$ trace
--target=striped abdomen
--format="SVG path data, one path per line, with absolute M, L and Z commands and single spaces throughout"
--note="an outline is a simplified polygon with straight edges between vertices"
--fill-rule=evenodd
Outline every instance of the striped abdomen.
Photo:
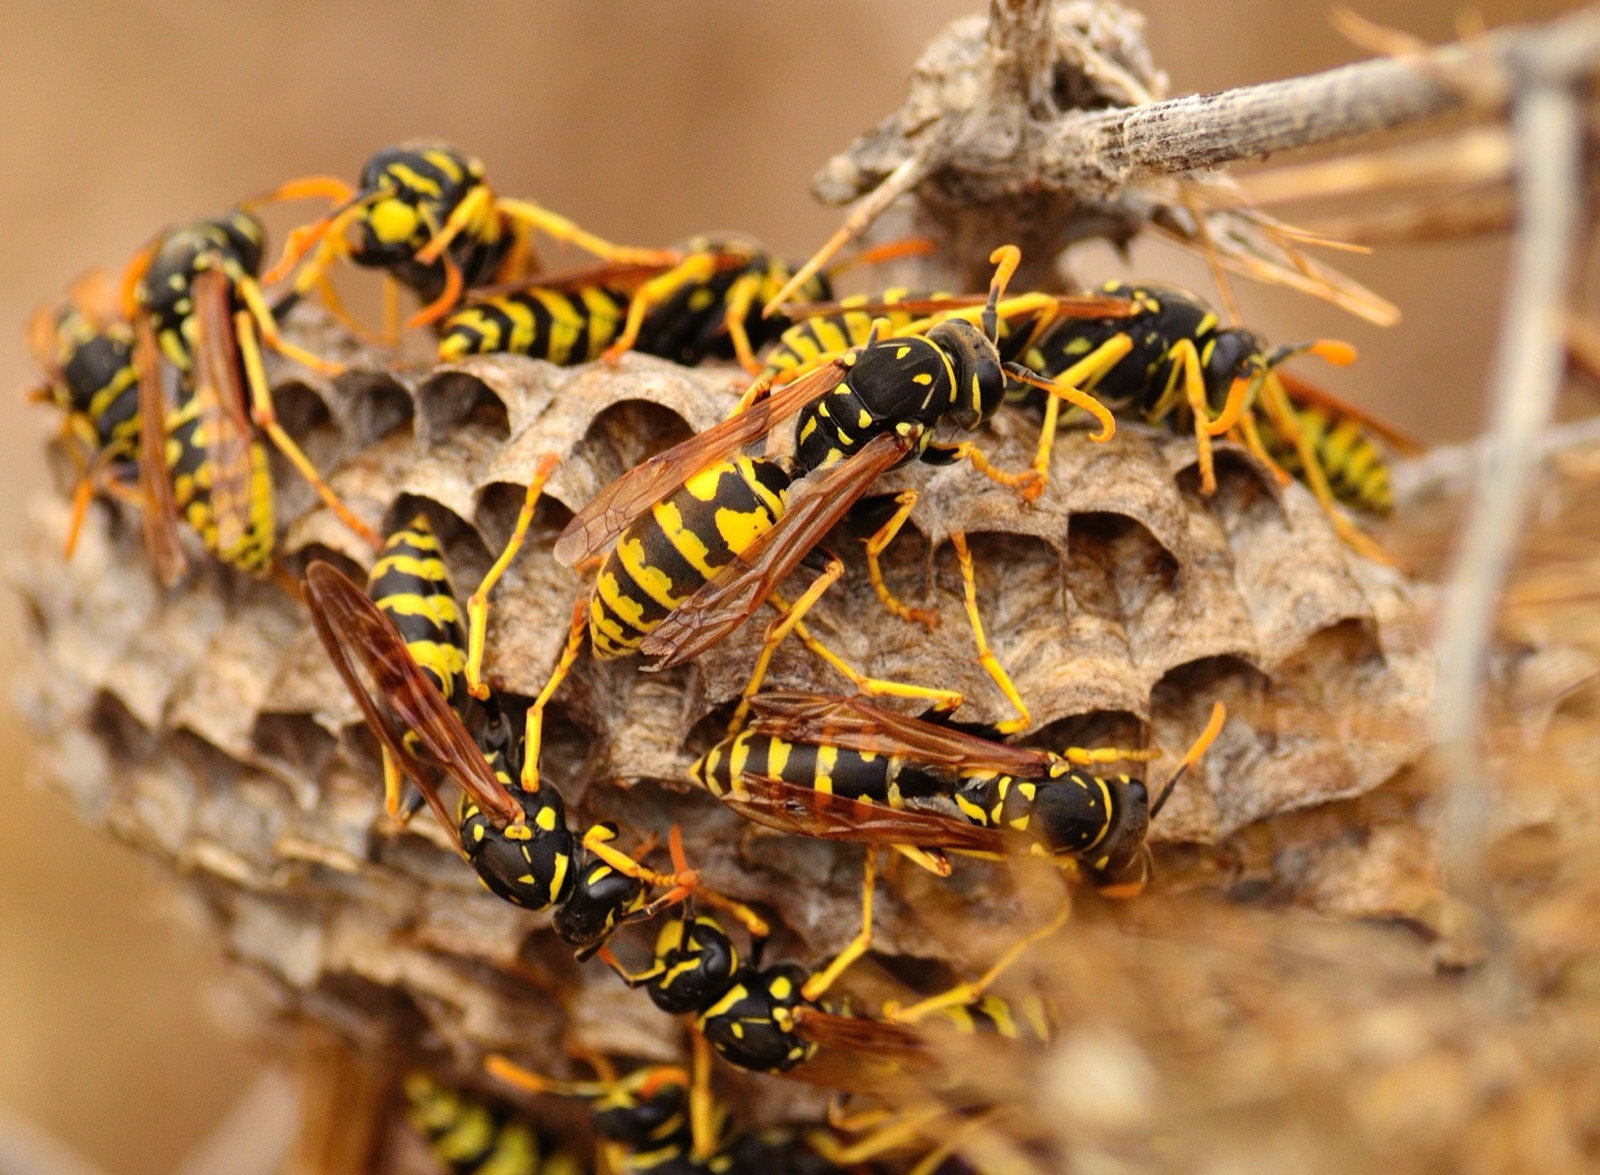
M 438 353 L 441 362 L 454 362 L 472 354 L 509 353 L 531 356 L 562 366 L 594 361 L 619 334 L 627 313 L 629 298 L 625 293 L 601 287 L 587 287 L 567 292 L 536 288 L 474 302 L 445 320 Z
M 772 736 L 745 731 L 714 746 L 689 769 L 692 778 L 717 796 L 743 791 L 742 776 L 747 773 L 778 778 L 795 785 L 852 799 L 863 799 L 899 808 L 904 798 L 940 794 L 949 791 L 923 773 L 910 769 L 905 758 L 803 743 L 793 743 Z
M 668 615 L 765 533 L 785 510 L 791 477 L 783 462 L 743 457 L 710 465 L 690 478 L 682 487 L 636 519 L 623 534 L 601 568 L 591 601 L 589 630 L 594 654 L 602 659 L 619 656 L 634 649 Z
M 368 594 L 401 633 L 414 660 L 452 707 L 460 711 L 466 700 L 465 666 L 467 651 L 462 615 L 437 539 L 424 515 L 418 514 L 402 528 L 391 533 L 368 576 Z
M 964 817 L 975 824 L 1029 834 L 1041 842 L 1052 853 L 1080 854 L 1095 847 L 1121 815 L 1120 789 L 1130 782 L 1126 775 L 1114 781 L 1076 771 L 1065 771 L 1047 780 L 1026 780 L 1005 774 L 985 774 L 971 778 L 953 798 Z
M 404 1079 L 408 1121 L 418 1131 L 441 1166 L 454 1175 L 577 1175 L 585 1169 L 571 1154 L 552 1150 L 531 1125 L 439 1083 L 424 1073 L 413 1072 Z
M 207 421 L 202 418 L 198 399 L 193 394 L 184 396 L 166 417 L 166 457 L 176 510 L 199 536 L 205 548 L 223 563 L 252 574 L 264 573 L 270 566 L 275 538 L 271 478 L 265 448 L 253 438 L 248 441 L 251 466 L 245 520 L 240 534 L 226 541 L 219 532 L 211 495 L 212 469 L 207 451 L 206 433 Z
M 787 328 L 767 356 L 764 377 L 792 371 L 824 357 L 865 344 L 875 317 L 864 311 L 847 309 L 839 313 L 808 318 Z M 936 298 L 946 296 L 938 293 L 930 295 L 909 293 L 906 289 L 897 287 L 872 295 L 854 295 L 841 300 L 840 305 L 846 307 L 859 306 L 868 302 L 897 303 L 910 298 Z M 901 330 L 915 319 L 911 313 L 896 311 L 879 316 L 887 318 L 893 331 Z
M 1044 1004 L 1036 995 L 1008 1001 L 993 995 L 983 995 L 974 1001 L 936 1010 L 927 1016 L 929 1022 L 942 1022 L 961 1032 L 996 1036 L 1035 1045 L 1044 1045 L 1052 1042 L 1053 1032 Z
M 1356 420 L 1336 417 L 1317 405 L 1295 405 L 1294 410 L 1303 433 L 1322 467 L 1334 497 L 1345 505 L 1377 514 L 1388 514 L 1394 504 L 1388 467 L 1379 448 Z M 1299 452 L 1293 442 L 1279 433 L 1265 412 L 1258 415 L 1258 426 L 1263 444 L 1270 456 L 1285 470 L 1303 481 L 1304 471 Z

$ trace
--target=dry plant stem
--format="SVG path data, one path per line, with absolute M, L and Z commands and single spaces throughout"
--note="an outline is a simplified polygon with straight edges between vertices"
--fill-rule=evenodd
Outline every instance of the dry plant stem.
M 1445 812 L 1444 861 L 1455 890 L 1489 914 L 1492 906 L 1483 862 L 1489 815 L 1488 783 L 1477 739 L 1495 613 L 1529 498 L 1540 433 L 1551 419 L 1565 358 L 1566 305 L 1581 204 L 1582 106 L 1569 77 L 1530 73 L 1514 101 L 1512 123 L 1515 140 L 1520 228 L 1515 239 L 1510 293 L 1490 388 L 1494 407 L 1466 533 L 1456 558 L 1440 634 L 1441 680 L 1437 708 L 1441 760 L 1451 785 Z M 1489 918 L 1490 947 L 1503 946 L 1503 929 Z
M 1447 45 L 1423 57 L 1372 60 L 1301 78 L 1127 108 L 1066 115 L 1058 122 L 1035 163 L 1039 170 L 1031 179 L 1044 186 L 1083 192 L 1113 192 L 1146 178 L 1215 168 L 1242 159 L 1356 137 L 1430 119 L 1470 107 L 1484 108 L 1503 98 L 1508 71 L 1527 61 L 1543 78 L 1572 81 L 1591 71 L 1600 53 L 1600 9 L 1589 8 L 1541 28 L 1507 30 L 1472 44 Z

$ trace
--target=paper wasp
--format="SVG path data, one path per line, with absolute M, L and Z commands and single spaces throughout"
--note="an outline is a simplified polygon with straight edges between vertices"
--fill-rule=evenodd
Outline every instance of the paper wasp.
M 327 197 L 335 206 L 321 218 L 292 232 L 283 255 L 265 279 L 270 282 L 285 278 L 308 253 L 312 256 L 295 276 L 290 301 L 315 291 L 335 316 L 358 333 L 363 333 L 344 310 L 328 277 L 328 269 L 342 257 L 362 267 L 383 269 L 394 284 L 385 285 L 389 337 L 398 334 L 396 284 L 414 291 L 424 305 L 406 324 L 414 327 L 437 321 L 457 306 L 465 289 L 524 278 L 538 267 L 529 238 L 535 229 L 616 264 L 671 265 L 678 259 L 671 252 L 620 247 L 589 233 L 571 221 L 532 202 L 499 195 L 488 185 L 482 163 L 454 147 L 440 142 L 417 140 L 381 149 L 365 162 L 355 188 L 334 177 L 308 177 L 292 181 L 259 199 L 269 201 Z
M 752 912 L 700 889 L 697 876 L 684 865 L 671 875 L 650 870 L 611 846 L 616 828 L 597 823 L 579 838 L 568 826 L 561 794 L 550 784 L 522 786 L 524 745 L 493 699 L 481 711 L 476 739 L 428 674 L 418 665 L 393 622 L 361 589 L 328 563 L 315 562 L 308 568 L 303 592 L 320 639 L 384 752 L 414 784 L 487 889 L 505 900 L 534 911 L 560 905 L 554 924 L 564 939 L 588 953 L 621 923 L 648 916 L 691 893 L 728 907 L 750 926 L 763 926 Z M 446 781 L 459 785 L 463 794 L 458 814 L 450 814 L 440 794 Z M 666 894 L 647 904 L 648 889 L 664 889 Z M 675 831 L 672 840 L 675 861 L 682 862 Z
M 423 1139 L 439 1164 L 453 1175 L 583 1175 L 592 1169 L 520 1116 L 441 1083 L 422 1071 L 411 1071 L 402 1081 L 407 1107 L 406 1118 Z
M 1024 847 L 1051 857 L 1074 859 L 1089 882 L 1109 897 L 1137 895 L 1151 878 L 1152 862 L 1146 839 L 1148 828 L 1187 769 L 1207 750 L 1226 717 L 1221 705 L 1152 801 L 1143 781 L 1124 775 L 1102 777 L 1078 768 L 1149 754 L 1112 748 L 1055 751 L 1013 746 L 878 708 L 860 698 L 837 698 L 793 692 L 771 692 L 751 698 L 752 721 L 748 729 L 714 746 L 691 769 L 691 776 L 729 806 L 757 823 L 799 835 L 999 857 Z M 915 801 L 940 794 L 951 798 L 960 818 L 913 806 Z
M 123 306 L 135 329 L 134 364 L 138 377 L 140 476 L 153 559 L 162 582 L 176 582 L 186 563 L 170 524 L 179 513 L 200 536 L 205 547 L 225 563 L 258 575 L 270 569 L 274 539 L 271 478 L 264 449 L 253 435 L 252 424 L 264 432 L 345 525 L 376 548 L 378 538 L 346 507 L 277 420 L 261 360 L 262 344 L 315 369 L 330 370 L 327 364 L 283 339 L 255 278 L 264 245 L 264 231 L 252 215 L 237 209 L 219 219 L 201 221 L 162 233 L 133 259 L 123 277 Z M 179 395 L 169 411 L 159 368 L 163 360 L 178 371 Z
M 755 938 L 749 961 L 742 960 L 729 935 L 714 917 L 680 908 L 663 924 L 657 936 L 651 966 L 631 973 L 604 947 L 599 955 L 631 987 L 643 987 L 657 1007 L 668 1014 L 693 1016 L 695 1029 L 729 1064 L 761 1072 L 784 1073 L 812 1059 L 819 1045 L 902 1058 L 920 1056 L 924 1040 L 915 1026 L 931 1017 L 954 1029 L 981 1032 L 998 1029 L 1017 1035 L 1031 1035 L 1038 1021 L 1028 1015 L 997 1014 L 1004 1002 L 985 1002 L 985 990 L 1033 943 L 1053 933 L 1065 922 L 1066 907 L 1054 920 L 1020 940 L 980 979 L 963 983 L 909 1007 L 887 1006 L 885 1018 L 840 1014 L 823 1007 L 822 999 L 841 975 L 870 948 L 872 935 L 874 848 L 865 853 L 861 926 L 856 936 L 823 968 L 817 971 L 789 961 L 762 968 L 763 939 Z
M 138 374 L 133 362 L 134 333 L 131 324 L 120 315 L 114 287 L 105 271 L 95 271 L 72 284 L 67 304 L 57 308 L 41 307 L 30 319 L 25 333 L 29 352 L 46 377 L 45 383 L 29 392 L 30 400 L 50 404 L 64 412 L 62 436 L 78 474 L 65 552 L 70 559 L 90 500 L 98 492 L 137 501 L 139 435 Z
M 755 354 L 785 331 L 784 321 L 762 317 L 758 307 L 789 276 L 787 264 L 760 244 L 741 236 L 696 236 L 676 248 L 682 259 L 663 271 L 636 266 L 601 266 L 556 278 L 536 280 L 525 288 L 476 296 L 443 323 L 438 358 L 446 362 L 481 353 L 517 353 L 565 366 L 602 358 L 613 361 L 629 349 L 694 367 L 708 359 L 735 359 L 754 374 L 763 370 Z M 896 241 L 858 255 L 807 283 L 803 291 L 809 299 L 830 298 L 830 273 L 927 248 L 923 240 Z

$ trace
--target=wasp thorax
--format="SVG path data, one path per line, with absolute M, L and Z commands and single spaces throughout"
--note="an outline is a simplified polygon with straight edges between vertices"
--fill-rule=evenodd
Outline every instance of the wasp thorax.
M 543 909 L 569 899 L 576 882 L 574 839 L 565 822 L 563 804 L 557 792 L 549 786 L 531 793 L 513 785 L 507 790 L 523 807 L 524 820 L 499 828 L 475 805 L 464 810 L 460 831 L 462 847 L 470 863 L 488 889 L 505 900 L 530 909 Z

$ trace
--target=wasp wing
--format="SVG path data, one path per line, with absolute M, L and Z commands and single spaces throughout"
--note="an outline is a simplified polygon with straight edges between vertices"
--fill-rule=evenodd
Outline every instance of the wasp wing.
M 876 479 L 910 452 L 914 442 L 905 436 L 887 432 L 875 438 L 853 456 L 806 480 L 784 513 L 760 538 L 667 616 L 641 643 L 641 652 L 652 659 L 649 670 L 665 669 L 698 656 L 749 618 L 772 591 L 826 535 Z
M 731 790 L 720 798 L 725 805 L 747 819 L 780 832 L 813 838 L 883 845 L 909 845 L 999 856 L 1014 849 L 1015 840 L 1002 831 L 923 809 L 897 808 L 827 793 L 770 776 L 744 773 L 742 793 Z
M 187 571 L 187 561 L 177 529 L 177 514 L 166 455 L 166 405 L 162 385 L 159 349 L 147 315 L 141 314 L 137 318 L 134 358 L 138 381 L 139 434 L 138 479 L 141 497 L 141 524 L 146 548 L 159 582 L 169 587 L 177 583 Z
M 793 1012 L 796 1035 L 825 1047 L 897 1057 L 914 1057 L 926 1053 L 923 1036 L 913 1028 L 883 1020 L 836 1014 L 816 1008 L 801 1006 Z
M 437 775 L 441 771 L 455 782 L 501 825 L 522 818 L 521 808 L 505 791 L 457 714 L 415 662 L 399 632 L 362 589 L 329 564 L 314 561 L 306 572 L 306 601 L 321 640 L 376 737 L 417 784 L 447 832 L 454 835 L 457 825 L 438 796 Z M 405 747 L 405 733 L 412 730 L 433 763 L 425 763 Z M 372 683 L 370 690 L 357 671 L 357 661 Z
M 833 697 L 776 691 L 753 697 L 751 730 L 795 742 L 831 745 L 854 751 L 904 757 L 920 769 L 945 778 L 962 769 L 999 772 L 1030 779 L 1047 774 L 1057 759 L 1048 752 L 1037 748 L 1016 747 L 877 707 L 861 697 Z
M 837 361 L 818 369 L 738 414 L 645 461 L 609 484 L 570 521 L 553 548 L 556 560 L 570 567 L 610 547 L 637 515 L 680 487 L 693 473 L 765 436 L 774 426 L 841 382 L 848 367 Z
M 195 329 L 192 382 L 198 425 L 210 478 L 209 497 L 216 530 L 217 550 L 227 551 L 242 543 L 250 525 L 253 464 L 253 439 L 231 311 L 231 282 L 220 269 L 209 268 L 196 275 L 191 284 Z

